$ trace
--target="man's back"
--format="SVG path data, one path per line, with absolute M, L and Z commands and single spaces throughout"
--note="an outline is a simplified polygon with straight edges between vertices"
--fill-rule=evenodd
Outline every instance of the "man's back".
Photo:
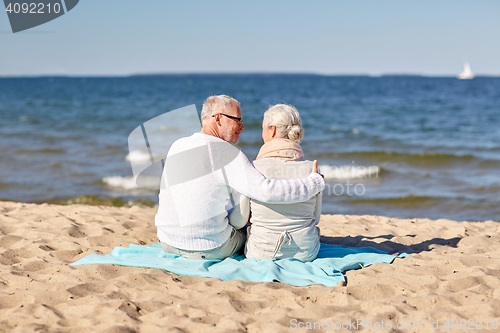
M 221 143 L 231 145 L 215 137 L 195 132 L 192 136 L 177 140 L 169 150 L 162 178 L 162 187 L 160 191 L 158 212 L 155 218 L 155 223 L 158 228 L 158 238 L 168 244 L 175 247 L 188 250 L 203 250 L 215 248 L 227 240 L 231 232 L 231 227 L 227 221 L 227 207 L 231 204 L 227 186 L 224 178 L 223 169 L 214 170 L 213 154 L 211 147 L 213 143 Z M 186 158 L 172 166 L 171 159 L 186 152 L 194 152 Z M 181 174 L 193 174 L 192 179 L 185 178 L 183 182 L 178 181 L 179 176 L 172 177 L 172 173 Z

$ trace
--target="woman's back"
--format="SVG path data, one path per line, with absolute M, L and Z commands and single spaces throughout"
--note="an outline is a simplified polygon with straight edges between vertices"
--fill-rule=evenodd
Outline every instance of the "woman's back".
M 250 200 L 251 217 L 250 221 L 252 225 L 248 228 L 248 239 L 245 250 L 246 257 L 264 260 L 269 259 L 294 258 L 306 261 L 313 260 L 317 255 L 320 246 L 319 239 L 320 235 L 319 230 L 316 226 L 319 222 L 321 210 L 321 193 L 305 202 L 289 204 L 270 204 Z M 267 179 L 300 179 L 309 176 L 312 166 L 312 161 L 296 160 L 287 160 L 279 158 L 264 158 L 254 161 L 254 165 Z
M 246 213 L 247 220 L 250 208 L 251 214 L 250 222 L 253 224 L 247 229 L 248 238 L 245 249 L 246 257 L 263 260 L 268 259 L 295 258 L 305 261 L 310 261 L 316 258 L 320 245 L 320 231 L 316 226 L 319 222 L 321 211 L 321 193 L 305 202 L 286 204 L 266 204 L 256 201 L 242 201 L 240 209 Z M 297 109 L 292 106 L 284 104 L 278 104 L 271 107 L 265 112 L 262 127 L 262 136 L 264 143 L 260 150 L 254 165 L 267 179 L 300 179 L 308 176 L 312 169 L 313 162 L 304 160 L 304 154 L 299 144 L 303 136 L 303 131 L 301 119 Z

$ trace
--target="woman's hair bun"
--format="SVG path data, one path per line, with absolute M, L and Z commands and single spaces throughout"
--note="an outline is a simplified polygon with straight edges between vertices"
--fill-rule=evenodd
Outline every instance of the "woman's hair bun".
M 286 138 L 296 142 L 299 144 L 303 136 L 303 131 L 301 119 L 298 110 L 294 107 L 290 105 L 282 104 L 278 104 L 270 107 L 264 114 L 265 122 L 267 126 L 275 126 L 282 138 Z
M 293 141 L 298 142 L 300 142 L 303 136 L 303 130 L 302 126 L 298 125 L 294 125 L 292 126 L 291 126 L 288 132 L 288 138 Z

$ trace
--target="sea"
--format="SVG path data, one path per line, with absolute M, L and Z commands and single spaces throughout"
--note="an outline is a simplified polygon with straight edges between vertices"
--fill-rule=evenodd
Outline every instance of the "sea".
M 240 100 L 245 128 L 240 137 L 239 146 L 250 160 L 254 159 L 263 143 L 261 135 L 263 114 L 272 104 L 283 103 L 295 106 L 300 112 L 306 133 L 301 144 L 307 159 L 317 159 L 327 182 L 323 197 L 322 213 L 327 214 L 379 215 L 403 218 L 444 218 L 462 221 L 500 220 L 500 77 L 477 77 L 471 80 L 460 80 L 450 77 L 392 76 L 338 76 L 275 74 L 193 75 L 153 75 L 122 77 L 66 77 L 0 78 L 0 199 L 10 201 L 65 204 L 93 204 L 119 206 L 140 205 L 154 207 L 158 201 L 158 190 L 138 187 L 134 179 L 131 163 L 142 161 L 147 152 L 129 148 L 128 136 L 142 124 L 165 113 L 194 104 L 198 113 L 207 96 L 225 94 Z M 187 127 L 181 120 L 164 129 L 165 135 L 185 131 Z

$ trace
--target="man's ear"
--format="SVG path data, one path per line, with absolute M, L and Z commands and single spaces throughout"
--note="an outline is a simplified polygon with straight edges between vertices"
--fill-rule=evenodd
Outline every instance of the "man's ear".
M 219 114 L 215 114 L 214 119 L 217 125 L 218 123 L 219 127 L 221 125 L 220 118 L 221 120 L 221 115 Z

